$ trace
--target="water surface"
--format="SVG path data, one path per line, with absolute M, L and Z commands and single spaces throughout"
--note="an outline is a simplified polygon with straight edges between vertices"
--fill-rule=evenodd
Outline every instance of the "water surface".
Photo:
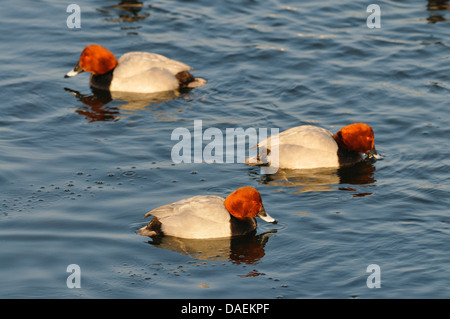
M 449 51 L 449 1 L 381 2 L 381 29 L 368 29 L 366 4 L 352 1 L 245 1 L 144 1 L 137 7 L 118 6 L 119 1 L 77 1 L 81 9 L 81 29 L 69 29 L 66 24 L 68 1 L 10 1 L 0 13 L 0 61 L 2 72 L 0 83 L 0 241 L 0 298 L 435 298 L 449 298 L 449 174 L 448 143 Z M 173 129 L 180 127 L 193 131 L 194 120 L 202 120 L 203 128 L 278 128 L 282 130 L 302 124 L 318 125 L 334 132 L 351 122 L 365 122 L 374 127 L 377 149 L 385 159 L 346 169 L 305 173 L 289 172 L 263 176 L 259 169 L 239 163 L 208 164 L 204 163 L 174 164 L 171 158 Z M 146 222 L 142 218 L 150 209 L 198 194 L 226 195 L 244 184 L 255 187 L 261 192 L 266 210 L 280 222 L 276 226 L 260 222 L 257 234 L 236 240 L 184 241 L 170 238 L 154 243 L 134 232 Z M 75 64 L 84 45 L 99 42 L 118 56 L 128 51 L 153 51 L 195 66 L 195 74 L 209 80 L 206 86 L 187 92 L 140 98 L 112 96 L 90 90 L 86 73 L 70 79 L 62 78 Z M 68 289 L 66 282 L 69 264 L 79 264 L 81 271 L 81 288 Z M 373 263 L 381 267 L 381 288 L 368 288 L 366 268 Z

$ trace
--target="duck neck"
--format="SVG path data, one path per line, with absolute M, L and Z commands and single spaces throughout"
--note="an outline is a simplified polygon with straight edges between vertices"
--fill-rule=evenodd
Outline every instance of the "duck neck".
M 113 73 L 114 69 L 111 70 L 103 74 L 91 75 L 90 82 L 91 86 L 97 89 L 104 90 L 109 90 L 113 75 Z
M 359 152 L 355 151 L 348 150 L 342 139 L 342 137 L 339 130 L 339 132 L 333 135 L 333 137 L 336 142 L 338 146 L 338 156 L 340 167 L 344 167 L 353 164 L 362 160 L 363 158 L 361 154 Z
M 363 159 L 362 155 L 358 152 L 354 151 L 350 151 L 338 144 L 338 156 L 340 167 L 345 167 L 351 165 L 360 161 Z
M 234 236 L 238 236 L 243 235 L 255 230 L 257 226 L 257 223 L 255 218 L 249 217 L 251 218 L 240 219 L 230 215 L 231 217 L 230 224 L 231 222 L 231 235 Z

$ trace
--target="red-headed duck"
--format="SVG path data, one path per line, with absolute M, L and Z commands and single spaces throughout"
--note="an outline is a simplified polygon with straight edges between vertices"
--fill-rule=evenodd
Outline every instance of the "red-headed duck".
M 272 223 L 278 223 L 275 219 L 268 215 L 263 206 L 260 193 L 254 187 L 241 187 L 230 194 L 225 198 L 213 195 L 202 195 L 178 201 L 177 202 L 154 209 L 146 214 L 144 218 L 151 215 L 154 216 L 151 222 L 138 230 L 138 234 L 145 236 L 157 236 L 162 235 L 196 239 L 228 237 L 248 234 L 257 228 L 256 216 L 267 222 Z
M 278 164 L 278 168 L 293 169 L 334 168 L 346 167 L 355 164 L 363 159 L 361 152 L 376 159 L 382 158 L 377 152 L 375 148 L 373 129 L 369 125 L 362 123 L 354 123 L 341 128 L 335 135 L 325 129 L 316 126 L 306 125 L 295 127 L 282 132 L 276 136 L 276 138 L 271 137 L 255 146 L 261 151 L 257 156 L 246 159 L 246 163 L 250 165 L 265 165 L 274 166 L 273 162 Z M 278 145 L 278 160 L 270 157 L 277 155 L 271 153 L 271 149 Z M 260 155 L 263 149 L 262 158 Z
M 66 74 L 65 77 L 72 77 L 84 71 L 92 73 L 90 80 L 91 86 L 98 89 L 119 92 L 142 93 L 152 93 L 175 90 L 185 88 L 192 88 L 201 86 L 207 83 L 205 80 L 200 78 L 196 78 L 188 71 L 193 69 L 185 64 L 155 53 L 141 52 L 130 52 L 122 55 L 118 61 L 113 53 L 102 46 L 97 44 L 90 44 L 82 52 L 78 63 L 75 68 Z

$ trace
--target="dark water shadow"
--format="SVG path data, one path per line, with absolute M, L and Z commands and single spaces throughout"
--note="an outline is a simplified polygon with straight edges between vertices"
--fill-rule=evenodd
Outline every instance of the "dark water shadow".
M 357 192 L 352 196 L 359 197 L 365 196 L 373 194 L 371 192 L 360 192 L 355 188 L 347 185 L 366 185 L 375 186 L 376 180 L 374 176 L 376 169 L 372 160 L 365 160 L 350 167 L 337 169 L 333 168 L 309 169 L 305 170 L 285 169 L 279 169 L 277 173 L 268 175 L 260 175 L 258 182 L 261 184 L 280 187 L 296 188 L 295 193 L 311 192 L 316 191 L 337 191 L 341 190 Z M 255 168 L 251 168 L 251 175 L 255 174 Z M 347 187 L 340 187 L 338 186 L 346 183 Z
M 84 106 L 78 108 L 75 112 L 85 117 L 88 122 L 107 121 L 117 121 L 122 118 L 121 114 L 132 113 L 136 111 L 149 110 L 151 106 L 163 103 L 183 97 L 187 96 L 190 90 L 176 91 L 171 91 L 152 93 L 138 93 L 116 92 L 112 92 L 91 88 L 92 94 L 83 94 L 78 91 L 67 88 L 63 88 L 68 92 L 75 96 Z M 160 111 L 158 112 L 154 111 L 158 114 L 155 115 L 162 120 L 171 119 L 174 117 Z M 107 105 L 113 101 L 124 104 L 113 107 Z M 170 110 L 174 113 L 179 113 L 180 110 Z
M 428 17 L 427 18 L 428 23 L 430 24 L 434 24 L 438 22 L 446 22 L 450 21 L 450 19 L 443 17 L 445 16 L 439 12 L 444 11 L 450 11 L 450 7 L 449 0 L 428 0 L 427 3 L 427 9 L 430 13 Z
M 144 6 L 143 2 L 135 0 L 123 0 L 118 3 L 114 5 L 104 6 L 95 10 L 106 16 L 105 20 L 108 22 L 117 23 L 124 23 L 135 22 L 143 20 L 151 15 L 148 13 L 142 13 Z M 121 27 L 122 30 L 139 29 L 139 26 L 125 26 L 125 25 Z
M 243 236 L 225 238 L 211 239 L 187 239 L 170 236 L 153 237 L 148 243 L 155 247 L 165 249 L 176 252 L 183 255 L 188 255 L 197 260 L 210 261 L 230 261 L 235 264 L 253 264 L 262 259 L 265 255 L 265 247 L 271 235 L 278 230 L 272 230 L 270 231 L 256 235 L 256 232 Z

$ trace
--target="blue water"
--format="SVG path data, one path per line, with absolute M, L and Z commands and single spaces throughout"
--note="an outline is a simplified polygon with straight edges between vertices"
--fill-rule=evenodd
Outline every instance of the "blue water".
M 436 298 L 450 298 L 449 183 L 450 172 L 448 115 L 450 50 L 449 1 L 380 1 L 381 28 L 367 28 L 367 2 L 343 1 L 145 1 L 133 7 L 118 6 L 119 1 L 76 1 L 81 9 L 81 29 L 67 28 L 67 6 L 74 1 L 18 1 L 5 2 L 0 13 L 0 134 L 0 298 Z M 203 128 L 278 128 L 282 130 L 302 124 L 313 124 L 335 131 L 351 122 L 366 122 L 374 128 L 377 149 L 384 159 L 349 169 L 300 174 L 261 175 L 259 169 L 239 163 L 208 164 L 204 163 L 174 164 L 171 157 L 173 129 L 182 128 L 193 131 L 194 120 L 202 120 Z M 234 240 L 196 241 L 166 240 L 156 244 L 134 232 L 145 223 L 144 214 L 151 209 L 192 195 L 209 194 L 224 196 L 244 184 L 260 190 L 266 210 L 280 222 L 276 225 L 260 222 L 256 236 Z M 91 43 L 101 43 L 118 56 L 129 51 L 149 51 L 159 53 L 193 66 L 195 75 L 208 79 L 208 85 L 177 96 L 167 95 L 152 99 L 114 100 L 90 90 L 86 73 L 66 80 L 62 76 L 74 67 L 83 47 Z M 81 271 L 81 288 L 67 288 L 68 266 L 77 263 Z M 368 265 L 378 264 L 380 288 L 368 288 Z

